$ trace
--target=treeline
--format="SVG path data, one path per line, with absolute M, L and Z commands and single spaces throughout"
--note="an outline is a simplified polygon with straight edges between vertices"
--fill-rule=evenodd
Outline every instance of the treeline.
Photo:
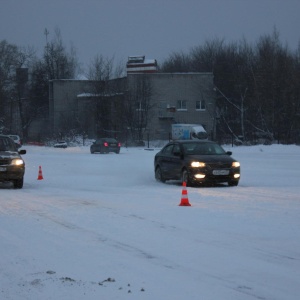
M 54 79 L 67 79 L 74 78 L 78 72 L 79 64 L 74 49 L 67 50 L 63 44 L 60 31 L 56 29 L 54 38 L 45 45 L 42 58 L 37 57 L 34 48 L 29 48 L 19 47 L 9 43 L 5 40 L 0 41 L 0 133 L 19 133 L 25 140 L 28 135 L 28 130 L 32 122 L 38 119 L 44 119 L 46 124 L 49 117 L 49 80 Z M 44 128 L 46 133 L 48 128 Z
M 213 72 L 217 104 L 216 110 L 213 114 L 217 130 L 217 138 L 221 143 L 226 138 L 250 142 L 262 139 L 266 141 L 278 141 L 284 143 L 294 143 L 299 141 L 300 119 L 300 44 L 298 50 L 293 52 L 279 40 L 279 33 L 275 29 L 272 34 L 263 36 L 254 44 L 249 44 L 245 39 L 232 43 L 227 43 L 221 39 L 208 40 L 202 45 L 193 48 L 186 53 L 180 52 L 171 54 L 160 66 L 160 72 Z M 56 28 L 54 37 L 48 41 L 48 31 L 44 30 L 46 41 L 42 57 L 37 57 L 33 48 L 19 47 L 9 43 L 5 40 L 0 41 L 0 133 L 13 132 L 17 128 L 21 130 L 21 135 L 26 139 L 30 125 L 35 120 L 49 118 L 49 79 L 74 79 L 83 73 L 74 48 L 67 49 L 63 43 L 60 31 Z M 98 54 L 91 62 L 85 75 L 87 79 L 106 81 L 124 75 L 125 66 L 115 66 L 113 58 L 106 59 Z
M 215 113 L 215 119 L 217 126 L 217 137 L 222 142 L 224 137 L 234 138 L 237 142 L 253 142 L 261 140 L 268 142 L 277 141 L 283 143 L 292 143 L 299 142 L 300 132 L 300 44 L 298 50 L 294 52 L 280 42 L 279 34 L 275 29 L 272 34 L 260 37 L 256 44 L 251 45 L 245 40 L 229 44 L 220 39 L 206 41 L 204 45 L 193 48 L 187 53 L 173 53 L 161 66 L 162 72 L 213 72 L 217 101 L 217 105 Z
M 124 75 L 125 67 L 114 65 L 114 58 L 105 58 L 101 55 L 97 55 L 92 59 L 87 71 L 84 71 L 77 57 L 76 49 L 72 46 L 68 49 L 64 44 L 60 30 L 57 28 L 54 32 L 53 37 L 49 39 L 49 32 L 46 28 L 44 32 L 46 38 L 44 47 L 42 57 L 37 57 L 35 49 L 29 47 L 25 48 L 12 44 L 5 40 L 0 41 L 0 133 L 12 133 L 21 135 L 25 141 L 28 136 L 28 130 L 33 122 L 38 120 L 43 128 L 42 132 L 44 137 L 53 133 L 49 127 L 49 80 L 60 79 L 78 79 L 82 77 L 92 80 L 105 81 Z M 79 128 L 69 128 L 68 130 L 76 131 Z

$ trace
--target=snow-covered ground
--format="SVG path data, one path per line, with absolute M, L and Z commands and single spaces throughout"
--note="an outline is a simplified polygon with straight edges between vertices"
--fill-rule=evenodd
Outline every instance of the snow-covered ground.
M 300 293 L 300 146 L 271 145 L 272 146 L 226 147 L 241 164 L 242 176 L 238 187 L 187 188 L 190 207 L 179 206 L 183 186 L 175 182 L 161 183 L 154 180 L 153 158 L 158 149 L 147 151 L 142 148 L 122 148 L 120 154 L 89 154 L 89 147 L 79 147 L 60 149 L 46 147 L 24 146 L 28 153 L 22 157 L 27 161 L 24 188 L 16 191 L 7 184 L 0 184 L 0 299 L 23 300 L 57 299 L 72 300 L 82 299 L 205 300 L 250 300 L 255 299 L 278 300 L 298 300 Z M 43 180 L 37 180 L 39 166 L 42 166 Z

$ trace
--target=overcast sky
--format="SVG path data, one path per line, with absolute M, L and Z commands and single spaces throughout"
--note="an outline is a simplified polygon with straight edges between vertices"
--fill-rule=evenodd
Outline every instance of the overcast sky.
M 228 42 L 237 41 L 245 37 L 247 41 L 253 43 L 257 41 L 260 36 L 272 33 L 275 26 L 279 32 L 281 41 L 288 44 L 291 50 L 296 50 L 300 39 L 300 0 L 0 0 L 0 41 L 5 40 L 18 46 L 33 46 L 41 56 L 46 40 L 44 33 L 46 27 L 49 32 L 48 40 L 54 37 L 55 27 L 60 29 L 65 46 L 70 49 L 71 42 L 76 49 L 79 60 L 85 67 L 98 54 L 108 58 L 115 57 L 115 62 L 126 62 L 128 55 L 144 55 L 148 58 L 156 58 L 159 64 L 173 52 L 183 51 L 187 52 L 193 47 L 198 46 L 208 39 L 223 38 Z

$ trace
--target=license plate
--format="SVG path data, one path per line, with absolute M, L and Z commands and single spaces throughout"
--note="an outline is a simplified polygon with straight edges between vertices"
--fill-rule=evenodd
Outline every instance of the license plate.
M 229 174 L 229 170 L 213 170 L 213 175 L 228 175 Z
M 0 173 L 2 170 L 2 172 L 6 171 L 6 168 L 4 167 L 0 167 Z

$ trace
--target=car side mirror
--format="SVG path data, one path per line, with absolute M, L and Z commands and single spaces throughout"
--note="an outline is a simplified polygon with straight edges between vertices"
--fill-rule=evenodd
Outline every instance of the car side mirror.
M 232 152 L 231 151 L 227 151 L 226 154 L 230 156 L 231 154 L 232 156 Z
M 22 155 L 26 154 L 26 150 L 25 151 L 24 149 L 17 152 L 21 155 Z
M 173 152 L 173 155 L 176 156 L 180 156 L 181 154 L 181 152 L 179 151 Z

